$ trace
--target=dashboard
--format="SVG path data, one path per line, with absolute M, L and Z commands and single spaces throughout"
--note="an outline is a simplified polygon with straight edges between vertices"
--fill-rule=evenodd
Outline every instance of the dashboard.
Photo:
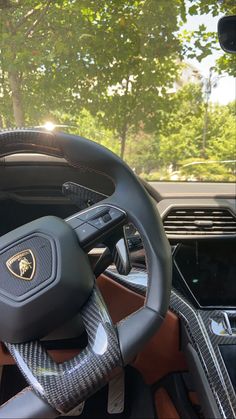
M 236 184 L 209 183 L 153 182 L 148 185 L 148 190 L 155 201 L 163 222 L 164 228 L 173 250 L 173 287 L 180 292 L 196 307 L 234 307 L 236 303 L 236 296 L 233 291 L 236 287 L 236 188 Z M 55 215 L 65 218 L 89 204 L 97 202 L 112 193 L 113 186 L 105 177 L 97 176 L 95 180 L 86 173 L 70 167 L 64 159 L 37 154 L 17 154 L 0 159 L 0 196 L 1 204 L 0 211 L 1 219 L 5 221 L 0 225 L 0 235 L 22 224 L 44 215 Z M 131 255 L 133 266 L 145 268 L 145 254 L 140 236 L 133 225 L 127 224 L 125 232 Z M 78 201 L 78 194 L 83 198 Z M 83 186 L 74 187 L 78 184 Z
M 234 417 L 236 413 L 236 383 L 235 370 L 231 366 L 235 365 L 236 347 L 236 184 L 179 183 L 155 182 L 145 186 L 152 197 L 162 219 L 164 228 L 172 248 L 173 262 L 173 277 L 170 304 L 170 310 L 177 315 L 181 323 L 181 348 L 187 355 L 189 367 L 192 372 L 201 402 L 204 407 L 205 417 Z M 99 175 L 95 179 L 82 171 L 69 167 L 63 159 L 34 154 L 28 155 L 12 155 L 0 160 L 0 217 L 5 222 L 0 222 L 0 235 L 36 218 L 46 215 L 54 215 L 65 218 L 78 211 L 78 204 L 73 193 L 66 193 L 62 186 L 69 182 L 85 187 L 79 205 L 92 204 L 91 190 L 95 190 L 97 194 L 96 199 L 102 196 L 112 194 L 113 186 L 109 180 Z M 145 251 L 142 245 L 142 240 L 134 225 L 128 224 L 125 230 L 133 270 L 127 275 L 119 274 L 114 264 L 108 267 L 105 275 L 141 295 L 146 295 L 147 275 L 145 260 Z M 92 256 L 96 259 L 103 252 L 102 244 Z

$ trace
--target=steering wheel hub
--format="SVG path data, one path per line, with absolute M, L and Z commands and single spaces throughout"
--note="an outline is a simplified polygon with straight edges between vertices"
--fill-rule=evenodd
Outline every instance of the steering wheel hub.
M 68 319 L 80 309 L 90 295 L 93 285 L 93 274 L 86 255 L 79 246 L 75 233 L 66 222 L 55 217 L 44 217 L 18 228 L 0 239 L 0 310 L 1 314 L 0 323 L 0 339 L 7 342 L 22 342 L 44 336 Z

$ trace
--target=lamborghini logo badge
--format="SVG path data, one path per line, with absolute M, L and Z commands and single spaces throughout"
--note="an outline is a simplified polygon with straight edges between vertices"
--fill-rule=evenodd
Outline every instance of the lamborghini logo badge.
M 16 254 L 9 259 L 7 260 L 6 265 L 9 271 L 16 277 L 25 280 L 29 281 L 33 279 L 35 272 L 36 264 L 34 255 L 32 251 L 28 249 L 23 251 Z

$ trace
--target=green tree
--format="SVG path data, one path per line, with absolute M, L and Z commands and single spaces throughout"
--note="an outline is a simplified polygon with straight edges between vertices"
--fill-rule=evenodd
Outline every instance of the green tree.
M 184 0 L 155 1 L 151 0 L 128 0 L 120 2 L 113 0 L 107 3 L 91 0 L 76 2 L 72 0 L 44 1 L 27 0 L 23 2 L 14 0 L 1 3 L 1 79 L 3 98 L 8 107 L 12 100 L 14 119 L 11 112 L 7 113 L 1 108 L 5 125 L 10 122 L 20 126 L 26 122 L 37 123 L 44 118 L 48 118 L 57 109 L 74 113 L 86 107 L 92 114 L 98 116 L 105 126 L 114 131 L 121 141 L 121 154 L 123 157 L 128 131 L 140 131 L 140 126 L 145 125 L 145 129 L 152 130 L 165 106 L 166 89 L 175 80 L 177 69 L 176 59 L 181 50 L 177 32 L 179 19 L 185 15 Z M 172 13 L 170 17 L 169 11 L 171 7 Z
M 153 136 L 145 146 L 139 154 L 139 165 L 144 173 L 148 174 L 150 172 L 150 163 L 155 161 L 155 171 L 152 167 L 151 170 L 157 172 L 164 174 L 167 179 L 173 171 L 179 171 L 179 178 L 195 178 L 199 180 L 233 180 L 235 177 L 235 160 L 236 156 L 235 129 L 235 102 L 226 106 L 210 104 L 208 111 L 208 127 L 205 140 L 205 158 L 202 157 L 204 117 L 205 112 L 202 88 L 201 84 L 189 84 L 184 86 L 172 95 L 171 104 L 172 102 L 171 111 L 168 115 L 169 119 L 159 132 L 158 140 Z M 152 172 L 149 177 L 153 177 Z
M 214 49 L 220 50 L 217 32 L 208 32 L 205 25 L 201 24 L 197 30 L 182 34 L 182 42 L 184 43 L 183 47 L 185 51 L 185 55 L 191 58 L 196 58 L 200 61 L 204 58 L 211 54 Z M 189 5 L 187 13 L 193 16 L 209 15 L 210 16 L 216 17 L 224 15 L 236 15 L 236 4 L 235 0 L 214 1 L 210 0 L 188 0 L 188 5 Z M 226 72 L 232 76 L 236 76 L 236 55 L 224 53 L 222 52 L 222 56 L 217 61 L 216 69 L 221 73 Z
M 62 128 L 58 127 L 59 130 L 62 129 L 72 134 L 76 134 L 92 140 L 103 145 L 118 155 L 120 146 L 118 139 L 114 135 L 113 131 L 109 129 L 104 127 L 98 117 L 95 117 L 90 114 L 88 110 L 82 109 L 77 116 L 69 113 L 63 113 L 60 111 L 56 111 L 52 112 L 51 116 L 51 120 L 55 122 L 59 121 L 63 125 Z
M 5 126 L 10 125 L 37 124 L 51 117 L 55 122 L 76 121 L 84 131 L 83 135 L 93 136 L 99 141 L 95 128 L 97 127 L 106 140 L 101 140 L 118 152 L 118 142 L 120 142 L 120 155 L 124 156 L 127 141 L 127 160 L 139 171 L 144 169 L 149 172 L 155 167 L 164 167 L 171 160 L 173 167 L 178 167 L 179 163 L 191 157 L 197 157 L 202 146 L 203 104 L 201 86 L 187 86 L 173 96 L 169 91 L 181 70 L 181 58 L 187 54 L 201 58 L 209 54 L 215 35 L 208 34 L 202 24 L 193 35 L 180 35 L 180 22 L 186 21 L 186 4 L 192 15 L 207 13 L 217 15 L 219 11 L 233 12 L 233 2 L 228 0 L 222 3 L 200 0 L 187 2 L 183 0 L 133 0 L 115 1 L 75 0 L 26 0 L 22 2 L 15 0 L 0 2 L 0 23 L 1 27 L 0 50 L 0 93 L 2 100 L 0 104 L 1 119 L 0 125 Z M 228 58 L 224 55 L 222 59 L 226 60 L 226 67 Z
M 121 143 L 120 157 L 124 157 L 127 135 L 139 132 L 140 130 L 153 131 L 161 119 L 162 110 L 166 108 L 166 101 L 168 97 L 166 93 L 167 88 L 171 85 L 176 77 L 178 67 L 176 59 L 180 54 L 181 50 L 177 34 L 178 26 L 178 21 L 184 13 L 184 1 L 169 0 L 168 2 L 161 0 L 157 2 L 153 0 L 135 0 L 119 2 L 113 0 L 106 4 L 104 9 L 104 3 L 98 3 L 95 10 L 93 3 L 89 3 L 86 12 L 89 17 L 90 25 L 88 29 L 90 36 L 86 41 L 85 48 L 89 60 L 93 65 L 88 66 L 88 71 L 90 86 L 86 85 L 86 89 L 92 93 L 90 97 L 86 91 L 81 90 L 81 99 L 88 99 L 84 106 L 90 110 L 93 115 L 98 115 L 103 124 L 113 130 L 117 135 Z M 168 13 L 172 9 L 172 14 Z
M 209 159 L 216 160 L 236 160 L 236 129 L 235 112 L 234 107 L 229 105 L 225 106 L 216 105 L 211 108 L 209 115 L 209 126 L 207 138 L 207 154 Z
M 0 46 L 1 52 L 1 83 L 4 102 L 9 102 L 9 94 L 11 93 L 13 112 L 16 125 L 23 126 L 24 122 L 23 88 L 26 74 L 35 71 L 40 63 L 35 57 L 36 48 L 38 51 L 38 42 L 35 42 L 35 31 L 38 31 L 39 24 L 41 28 L 40 33 L 42 39 L 42 22 L 48 11 L 51 2 L 49 0 L 45 5 L 42 1 L 33 6 L 33 2 L 26 1 L 23 7 L 17 2 L 7 1 L 1 3 L 1 42 Z M 29 89 L 29 81 L 27 77 L 27 85 Z
M 160 135 L 160 160 L 163 165 L 172 164 L 173 170 L 177 170 L 179 163 L 183 160 L 193 157 L 199 156 L 202 145 L 203 118 L 204 110 L 202 90 L 202 86 L 199 84 L 188 84 L 176 92 L 172 97 L 172 105 L 168 123 L 162 128 Z
M 82 20 L 83 2 L 75 2 L 71 0 L 46 0 L 42 1 L 26 0 L 22 2 L 13 0 L 0 3 L 0 16 L 1 34 L 0 41 L 1 59 L 0 63 L 1 89 L 3 104 L 1 108 L 3 123 L 10 123 L 20 127 L 26 123 L 38 123 L 42 118 L 50 116 L 50 111 L 57 109 L 64 109 L 69 110 L 75 102 L 78 106 L 74 87 L 79 77 L 81 81 L 86 77 L 84 62 L 79 56 L 80 49 L 78 44 L 80 37 L 85 35 L 85 28 L 78 23 Z M 4 112 L 5 102 L 9 111 L 9 102 L 12 102 L 12 112 Z
M 142 172 L 148 175 L 153 170 L 157 171 L 159 166 L 160 160 L 159 156 L 160 152 L 160 144 L 158 136 L 154 134 L 146 133 L 141 129 L 139 132 L 129 136 L 127 140 L 126 155 L 126 161 L 139 176 Z

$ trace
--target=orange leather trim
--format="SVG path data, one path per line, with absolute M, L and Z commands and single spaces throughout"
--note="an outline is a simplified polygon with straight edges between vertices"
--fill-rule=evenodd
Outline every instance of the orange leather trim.
M 179 321 L 176 315 L 169 311 L 160 329 L 145 346 L 142 352 L 138 354 L 132 365 L 139 370 L 148 384 L 152 384 L 164 376 L 171 372 L 176 371 L 187 370 L 187 365 L 183 354 L 179 349 Z M 102 274 L 98 279 L 97 282 L 108 308 L 114 324 L 138 309 L 143 306 L 144 301 L 144 297 L 141 296 L 119 284 Z M 57 362 L 64 362 L 79 353 L 79 350 L 51 350 L 48 354 Z M 0 365 L 14 364 L 13 359 L 7 351 L 3 344 L 0 343 Z
M 151 384 L 156 382 L 163 377 L 172 372 L 177 371 L 183 371 L 188 369 L 184 355 L 179 348 L 179 320 L 177 316 L 171 312 L 169 310 L 159 330 L 149 341 L 141 352 L 137 356 L 133 365 L 138 369 L 145 379 L 146 383 Z
M 175 371 L 187 370 L 185 358 L 183 354 L 179 349 L 179 320 L 176 315 L 169 311 L 160 329 L 146 345 L 141 353 L 140 352 L 133 363 L 133 365 L 142 375 L 148 384 L 152 384 L 169 373 Z M 145 298 L 119 284 L 104 275 L 98 278 L 97 282 L 106 304 L 109 310 L 113 322 L 116 323 L 129 315 L 143 306 Z M 49 353 L 56 362 L 62 362 L 68 359 L 69 351 L 54 351 Z M 71 357 L 79 352 L 71 351 Z
M 64 362 L 72 358 L 80 352 L 80 350 L 76 349 L 66 349 L 62 350 L 48 350 L 49 355 L 50 355 L 55 362 Z M 3 365 L 11 365 L 15 363 L 14 360 L 3 343 L 0 343 L 0 366 Z
M 11 365 L 15 363 L 13 359 L 7 350 L 3 343 L 0 342 L 0 366 L 5 365 Z
M 180 417 L 174 405 L 167 392 L 164 388 L 161 388 L 157 390 L 157 391 L 154 398 L 156 410 L 157 415 L 158 419 L 180 419 Z
M 190 400 L 193 405 L 200 405 L 200 404 L 197 393 L 193 391 L 190 391 L 188 394 L 188 396 Z
M 48 353 L 53 360 L 58 363 L 61 363 L 69 360 L 80 353 L 80 349 L 64 349 L 62 350 L 47 350 Z
M 188 370 L 184 355 L 179 348 L 180 344 L 179 339 L 180 332 L 179 327 L 179 319 L 174 313 L 168 311 L 165 319 L 160 329 L 149 341 L 135 359 L 132 365 L 140 372 L 147 383 L 152 384 L 169 373 L 175 371 Z M 98 279 L 98 283 L 104 299 L 109 309 L 113 322 L 116 322 L 124 318 L 144 305 L 144 297 L 141 296 L 119 284 L 102 274 Z
M 136 293 L 119 284 L 105 275 L 101 275 L 97 280 L 97 283 L 107 306 L 111 317 L 114 323 L 116 323 L 123 319 L 143 306 L 145 298 Z

